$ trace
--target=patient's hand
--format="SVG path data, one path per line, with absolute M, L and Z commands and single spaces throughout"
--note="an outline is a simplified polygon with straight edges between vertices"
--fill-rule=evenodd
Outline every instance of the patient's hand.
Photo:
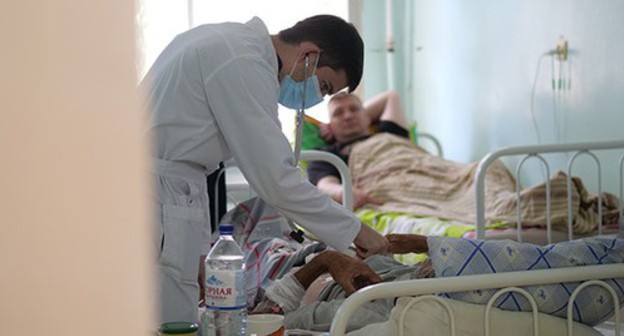
M 369 285 L 381 282 L 381 278 L 367 265 L 362 261 L 337 252 L 332 253 L 324 256 L 327 269 L 330 274 L 334 279 L 345 291 L 347 296 L 360 289 Z
M 384 203 L 380 201 L 371 197 L 367 192 L 359 188 L 353 186 L 352 191 L 353 196 L 354 208 L 356 210 L 365 205 L 369 204 L 376 205 L 380 205 Z
M 377 283 L 381 281 L 380 277 L 367 265 L 360 260 L 346 255 L 336 251 L 324 251 L 315 257 L 308 263 L 294 273 L 293 275 L 303 288 L 307 290 L 316 279 L 326 273 L 329 273 L 332 277 L 345 291 L 347 296 L 359 289 L 368 285 Z
M 424 253 L 428 252 L 427 236 L 425 236 L 414 234 L 389 234 L 385 236 L 389 243 L 387 251 L 390 253 L 398 254 L 415 253 Z
M 333 143 L 335 142 L 335 138 L 332 130 L 330 125 L 329 124 L 321 123 L 319 126 L 319 131 L 322 138 L 328 143 Z

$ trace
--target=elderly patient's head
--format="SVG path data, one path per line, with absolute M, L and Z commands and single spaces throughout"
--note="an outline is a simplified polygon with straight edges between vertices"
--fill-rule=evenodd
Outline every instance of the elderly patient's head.
M 328 103 L 329 123 L 334 136 L 337 142 L 342 143 L 347 142 L 368 134 L 369 131 L 370 119 L 363 107 L 362 101 L 355 95 L 343 91 L 332 96 Z

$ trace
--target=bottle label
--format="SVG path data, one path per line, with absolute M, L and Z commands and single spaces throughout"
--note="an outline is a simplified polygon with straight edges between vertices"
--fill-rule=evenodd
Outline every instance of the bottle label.
M 221 310 L 231 310 L 240 309 L 246 306 L 246 300 L 244 274 L 244 270 L 230 270 L 226 271 L 220 270 L 206 270 L 205 301 L 207 308 Z

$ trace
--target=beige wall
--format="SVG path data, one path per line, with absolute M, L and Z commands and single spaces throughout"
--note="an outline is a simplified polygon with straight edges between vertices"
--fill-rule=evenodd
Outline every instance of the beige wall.
M 153 276 L 148 242 L 149 234 L 147 203 L 148 168 L 146 158 L 146 144 L 141 137 L 142 114 L 138 107 L 134 61 L 134 10 L 132 0 L 67 0 L 45 1 L 20 0 L 4 2 L 0 14 L 0 316 L 0 335 L 147 335 L 152 325 L 152 311 L 148 307 Z

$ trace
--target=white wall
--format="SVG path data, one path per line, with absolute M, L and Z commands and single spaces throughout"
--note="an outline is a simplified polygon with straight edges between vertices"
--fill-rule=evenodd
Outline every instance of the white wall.
M 149 169 L 146 160 L 146 143 L 141 131 L 143 113 L 139 111 L 136 88 L 134 26 L 134 10 L 132 0 L 61 0 L 50 2 L 24 0 L 5 3 L 0 14 L 0 72 L 2 76 L 0 88 L 0 155 L 2 159 L 0 180 L 0 334 L 5 335 L 153 335 L 152 309 L 148 303 L 153 281 L 147 210 Z
M 571 84 L 569 88 L 552 91 L 551 57 L 542 58 L 535 88 L 534 113 L 542 143 L 562 143 L 622 139 L 624 135 L 624 63 L 619 56 L 624 53 L 623 22 L 624 2 L 617 0 L 588 1 L 584 0 L 475 0 L 471 1 L 453 0 L 438 1 L 418 0 L 407 6 L 406 0 L 395 0 L 395 8 L 412 8 L 409 17 L 401 13 L 395 18 L 400 26 L 414 26 L 403 43 L 410 48 L 405 57 L 411 57 L 412 68 L 398 68 L 398 74 L 408 73 L 413 84 L 400 90 L 409 100 L 413 119 L 418 121 L 419 129 L 439 135 L 448 158 L 463 162 L 478 160 L 489 151 L 506 146 L 538 144 L 538 138 L 531 115 L 531 94 L 540 55 L 554 47 L 559 36 L 563 35 L 569 42 L 571 60 L 562 64 L 562 75 Z M 363 18 L 368 31 L 384 29 L 383 16 L 378 11 Z M 572 173 L 588 177 L 595 164 L 583 158 Z M 368 67 L 366 86 L 385 77 L 376 69 Z M 617 174 L 610 174 L 603 183 L 612 193 L 618 190 Z M 535 182 L 542 175 L 536 169 L 528 174 L 527 183 Z M 379 39 L 370 34 L 364 37 L 374 45 Z M 568 158 L 555 156 L 554 161 L 562 165 Z M 615 167 L 619 155 L 606 165 Z M 559 64 L 555 63 L 555 77 L 558 81 Z M 368 7 L 383 6 L 366 0 Z M 588 184 L 595 185 L 595 177 L 590 177 Z M 515 161 L 507 160 L 514 168 Z M 599 157 L 614 156 L 608 153 Z

